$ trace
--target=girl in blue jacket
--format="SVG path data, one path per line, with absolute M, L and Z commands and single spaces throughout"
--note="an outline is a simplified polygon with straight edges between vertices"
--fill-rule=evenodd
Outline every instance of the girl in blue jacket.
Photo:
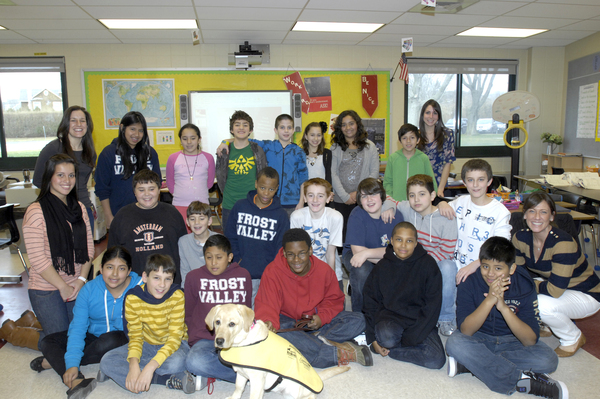
M 128 251 L 122 246 L 114 246 L 107 249 L 101 261 L 101 278 L 96 278 L 86 283 L 80 291 L 73 310 L 73 319 L 69 326 L 69 330 L 48 335 L 41 341 L 40 346 L 43 356 L 34 359 L 30 365 L 32 369 L 39 372 L 52 368 L 60 375 L 69 389 L 67 393 L 68 397 L 84 398 L 92 391 L 96 384 L 95 378 L 86 379 L 79 369 L 80 365 L 99 363 L 104 353 L 128 343 L 127 335 L 123 333 L 123 299 L 127 291 L 142 282 L 140 276 L 131 271 L 132 259 Z

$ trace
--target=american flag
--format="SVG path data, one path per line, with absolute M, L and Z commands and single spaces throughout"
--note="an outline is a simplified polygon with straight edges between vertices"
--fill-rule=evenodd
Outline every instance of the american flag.
M 409 81 L 408 71 L 407 60 L 406 55 L 403 53 L 399 62 L 399 64 L 401 68 L 399 76 L 400 77 L 398 78 L 404 80 L 408 85 Z

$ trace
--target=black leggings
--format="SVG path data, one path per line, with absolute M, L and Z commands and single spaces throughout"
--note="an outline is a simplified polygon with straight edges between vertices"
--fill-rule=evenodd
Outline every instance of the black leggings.
M 88 332 L 85 339 L 85 345 L 80 365 L 85 365 L 99 363 L 103 355 L 107 352 L 113 349 L 124 345 L 128 343 L 128 339 L 123 331 L 111 331 L 103 334 L 98 337 Z M 67 350 L 68 334 L 67 330 L 45 336 L 40 343 L 40 348 L 44 357 L 61 378 L 66 371 L 65 358 L 65 354 Z

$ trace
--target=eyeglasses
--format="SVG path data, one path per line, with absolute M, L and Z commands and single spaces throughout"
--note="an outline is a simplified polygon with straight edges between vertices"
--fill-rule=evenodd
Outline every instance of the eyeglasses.
M 290 252 L 285 253 L 285 255 L 286 259 L 290 260 L 290 261 L 295 259 L 297 256 L 300 260 L 304 260 L 308 258 L 309 256 L 309 252 L 307 251 L 302 251 L 297 254 Z

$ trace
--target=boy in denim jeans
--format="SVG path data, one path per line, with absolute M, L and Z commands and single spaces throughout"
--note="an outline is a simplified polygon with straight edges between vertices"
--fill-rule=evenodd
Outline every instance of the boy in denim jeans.
M 187 328 L 185 322 L 184 294 L 180 287 L 173 283 L 176 268 L 172 258 L 168 255 L 154 254 L 148 258 L 142 277 L 144 284 L 136 287 L 127 292 L 124 302 L 124 331 L 128 334 L 129 343 L 105 354 L 100 363 L 100 371 L 97 378 L 100 383 L 109 377 L 123 388 L 136 393 L 150 390 L 150 384 L 162 384 L 169 388 L 182 390 L 186 393 L 194 393 L 196 386 L 195 377 L 185 370 L 185 360 L 189 350 Z
M 507 238 L 494 236 L 488 239 L 481 247 L 479 255 L 480 267 L 462 283 L 458 286 L 457 303 L 457 318 L 459 330 L 453 333 L 447 341 L 446 348 L 449 355 L 448 374 L 451 378 L 460 373 L 470 372 L 488 386 L 492 391 L 509 395 L 516 391 L 549 398 L 568 398 L 568 390 L 564 383 L 552 379 L 546 374 L 556 370 L 558 363 L 558 357 L 551 348 L 539 340 L 539 316 L 536 286 L 525 268 L 517 267 L 515 260 L 515 248 Z

